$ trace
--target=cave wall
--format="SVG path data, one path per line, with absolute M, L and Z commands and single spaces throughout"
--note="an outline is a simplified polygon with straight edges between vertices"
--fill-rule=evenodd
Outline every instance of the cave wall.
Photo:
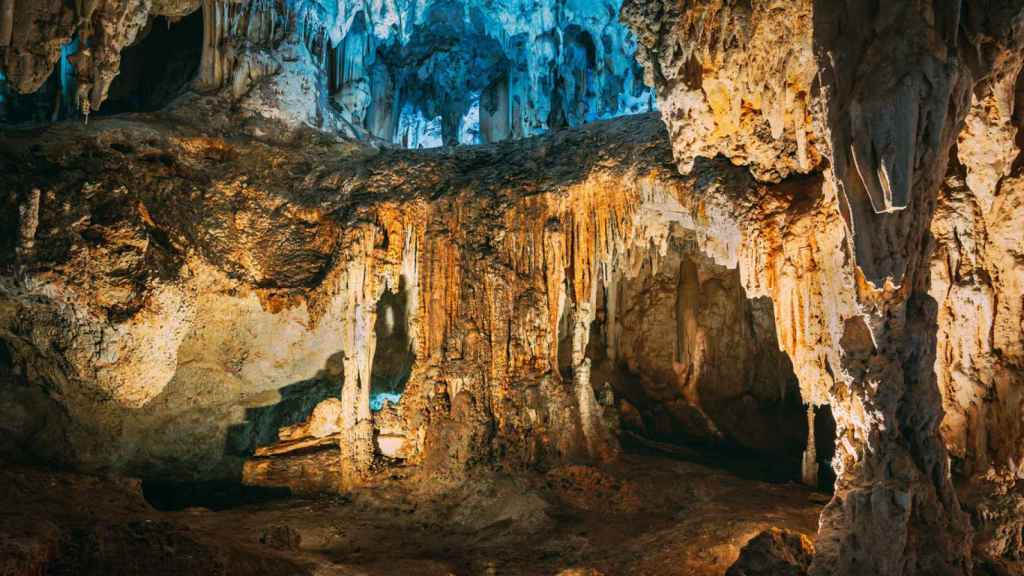
M 238 477 L 245 459 L 273 442 L 330 435 L 341 453 L 336 477 L 263 463 L 246 472 L 267 481 L 293 475 L 299 488 L 358 484 L 373 474 L 381 455 L 417 464 L 446 486 L 479 464 L 517 469 L 613 458 L 618 451 L 620 400 L 638 392 L 635 406 L 669 416 L 667 441 L 744 447 L 770 458 L 797 459 L 807 436 L 793 369 L 779 349 L 770 306 L 746 299 L 737 271 L 715 264 L 705 253 L 718 238 L 694 204 L 706 187 L 749 188 L 755 183 L 728 165 L 712 164 L 698 179 L 677 176 L 659 120 L 640 117 L 538 140 L 438 154 L 381 152 L 318 138 L 283 145 L 251 140 L 229 143 L 218 136 L 115 118 L 61 129 L 58 141 L 14 131 L 3 147 L 6 170 L 15 185 L 7 199 L 20 215 L 7 230 L 1 337 L 23 377 L 17 388 L 49 399 L 42 407 L 11 393 L 13 409 L 30 410 L 50 427 L 22 426 L 12 434 L 10 455 L 44 442 L 60 455 L 40 458 L 86 470 L 107 470 L 177 481 Z M 330 430 L 287 429 L 312 416 L 337 420 Z M 401 393 L 397 405 L 378 402 L 380 392 Z M 643 434 L 660 438 L 655 424 Z
M 282 401 L 289 387 L 309 381 L 331 381 L 342 400 L 343 452 L 354 482 L 374 458 L 370 403 L 378 305 L 386 292 L 403 292 L 408 334 L 416 358 L 399 407 L 408 426 L 408 457 L 431 459 L 455 477 L 500 438 L 512 466 L 593 455 L 615 444 L 596 421 L 580 422 L 580 402 L 602 415 L 585 383 L 569 384 L 550 368 L 559 308 L 574 309 L 567 274 L 580 274 L 574 286 L 591 280 L 593 260 L 567 272 L 571 255 L 560 231 L 537 229 L 533 216 L 551 211 L 550 219 L 569 219 L 579 210 L 591 217 L 627 219 L 625 194 L 639 194 L 635 184 L 600 202 L 595 197 L 625 181 L 633 169 L 653 185 L 678 186 L 664 162 L 664 147 L 645 147 L 659 129 L 652 119 L 632 122 L 637 141 L 615 154 L 614 167 L 554 174 L 548 186 L 589 200 L 581 205 L 558 193 L 522 197 L 518 183 L 535 178 L 518 163 L 506 170 L 511 181 L 482 178 L 480 161 L 511 152 L 492 148 L 457 157 L 380 154 L 354 146 L 340 152 L 333 140 L 306 142 L 317 155 L 308 157 L 301 146 L 272 146 L 253 141 L 237 149 L 220 138 L 112 119 L 89 126 L 67 125 L 68 139 L 43 146 L 34 160 L 26 158 L 31 131 L 6 142 L 4 166 L 16 218 L 5 223 L 3 339 L 11 360 L 9 389 L 43 391 L 34 405 L 13 392 L 4 396 L 22 409 L 41 404 L 10 441 L 25 452 L 41 441 L 52 448 L 43 459 L 89 470 L 111 469 L 133 474 L 199 478 L 236 473 L 247 448 L 312 409 L 306 404 L 278 419 L 256 417 Z M 606 129 L 573 137 L 560 154 L 602 156 L 604 143 L 619 140 Z M 551 143 L 536 142 L 511 151 L 526 160 Z M 427 434 L 445 434 L 450 427 L 453 442 L 427 442 Z M 422 198 L 456 187 L 435 206 Z M 491 236 L 508 229 L 507 240 L 490 249 Z M 491 181 L 492 193 L 477 194 L 479 181 Z M 535 424 L 522 404 L 536 402 Z M 486 219 L 500 205 L 506 220 Z M 454 454 L 424 454 L 425 446 Z M 38 169 L 55 177 L 40 183 Z M 419 179 L 394 178 L 416 172 Z
M 1005 234 L 1006 240 L 983 240 L 981 227 L 999 228 L 1017 217 L 1011 174 L 1016 150 L 1008 97 L 1020 66 L 1020 2 L 908 2 L 873 4 L 824 0 L 787 3 L 635 0 L 624 4 L 623 16 L 637 33 L 649 81 L 654 85 L 683 172 L 718 153 L 747 168 L 757 180 L 779 183 L 768 202 L 723 193 L 721 209 L 739 214 L 742 241 L 734 254 L 749 296 L 771 296 L 781 344 L 793 361 L 804 398 L 830 405 L 838 427 L 836 496 L 823 514 L 812 574 L 969 574 L 972 565 L 1013 557 L 1013 513 L 1018 468 L 1002 440 L 1016 446 L 1018 372 L 1011 354 L 1004 362 L 1002 349 L 1015 350 L 1022 340 L 1017 290 L 1016 233 Z M 961 253 L 994 274 L 959 275 Z M 973 514 L 979 538 L 972 550 L 972 524 L 961 508 L 954 480 Z M 970 481 L 981 461 L 984 475 L 1000 481 Z M 954 471 L 947 464 L 950 452 L 958 458 Z

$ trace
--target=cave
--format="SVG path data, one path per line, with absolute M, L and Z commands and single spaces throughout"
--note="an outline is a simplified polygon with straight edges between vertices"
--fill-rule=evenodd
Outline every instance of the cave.
M 409 329 L 409 312 L 406 282 L 403 276 L 396 291 L 385 291 L 377 305 L 374 328 L 376 343 L 371 369 L 370 398 L 371 411 L 379 411 L 388 403 L 397 404 L 401 398 L 412 371 L 416 359 Z
M 650 253 L 634 273 L 612 272 L 598 284 L 586 351 L 594 393 L 615 397 L 624 442 L 640 450 L 683 448 L 700 455 L 701 461 L 730 469 L 751 478 L 773 482 L 801 481 L 801 460 L 810 439 L 816 441 L 816 462 L 829 469 L 836 431 L 827 425 L 828 414 L 815 409 L 821 416 L 815 436 L 808 436 L 807 410 L 792 365 L 778 345 L 772 307 L 765 299 L 747 299 L 737 271 L 718 266 L 700 251 L 690 234 L 674 229 L 665 254 Z M 567 306 L 559 319 L 558 367 L 562 381 L 573 380 L 573 314 Z M 828 471 L 823 471 L 821 488 L 828 489 Z M 809 484 L 819 487 L 817 477 Z
M 110 115 L 128 112 L 152 112 L 162 109 L 183 93 L 188 85 L 198 74 L 203 48 L 203 10 L 197 10 L 179 19 L 160 17 L 153 18 L 140 33 L 134 44 L 127 47 L 121 53 L 119 72 L 110 85 L 107 99 L 95 114 Z
M 229 0 L 46 2 L 0 2 L 0 487 L 0 574 L 285 574 L 840 576 L 1024 576 L 1024 392 L 1024 107 L 1024 2 L 934 2 L 542 0 L 529 7 L 483 0 L 392 2 Z
M 832 458 L 836 455 L 836 423 L 828 405 L 814 408 L 814 424 L 815 460 L 817 464 L 817 488 L 826 492 L 834 491 L 836 478 L 835 471 L 831 465 Z

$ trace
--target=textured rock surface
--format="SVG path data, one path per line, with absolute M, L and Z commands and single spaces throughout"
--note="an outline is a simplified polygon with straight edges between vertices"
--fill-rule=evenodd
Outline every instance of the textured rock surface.
M 802 534 L 773 528 L 765 531 L 748 541 L 741 551 L 738 559 L 726 572 L 726 576 L 805 576 L 814 554 L 814 548 L 809 538 Z
M 747 300 L 737 271 L 720 266 L 700 255 L 694 236 L 678 232 L 669 237 L 672 248 L 660 261 L 644 263 L 634 278 L 614 278 L 599 299 L 598 317 L 604 319 L 591 343 L 596 387 L 607 379 L 617 395 L 638 410 L 641 422 L 624 426 L 651 438 L 692 442 L 701 440 L 713 444 L 721 440 L 775 456 L 781 468 L 794 464 L 807 438 L 799 389 L 790 362 L 778 345 L 772 307 L 767 299 Z
M 780 180 L 795 193 L 755 207 L 760 216 L 785 215 L 786 226 L 772 230 L 757 222 L 743 224 L 740 269 L 748 295 L 769 294 L 774 302 L 780 342 L 793 361 L 804 398 L 829 403 L 838 425 L 836 497 L 823 515 L 812 574 L 968 574 L 971 565 L 970 526 L 953 488 L 946 450 L 964 457 L 966 477 L 991 464 L 1002 488 L 1016 484 L 1019 467 L 1004 445 L 1019 446 L 1019 363 L 1003 360 L 1002 348 L 1019 349 L 1022 338 L 1018 288 L 1020 235 L 1005 229 L 988 249 L 980 227 L 1018 226 L 1012 180 L 1000 181 L 1018 156 L 1010 116 L 1020 61 L 1020 3 L 891 2 L 881 6 L 825 0 L 792 2 L 692 2 L 633 0 L 622 11 L 638 36 L 649 80 L 654 83 L 681 169 L 692 170 L 699 158 L 722 154 L 765 181 Z M 977 278 L 957 275 L 989 252 L 994 255 Z M 984 538 L 1006 556 L 1006 537 Z M 947 161 L 953 155 L 966 169 L 950 166 L 947 180 Z M 738 198 L 730 210 L 741 211 L 746 199 Z M 978 550 L 984 558 L 994 552 L 983 545 Z
M 187 109 L 202 107 L 231 116 L 223 121 L 236 123 L 247 117 L 275 118 L 290 126 L 307 125 L 366 139 L 380 139 L 413 148 L 497 141 L 653 108 L 653 94 L 641 81 L 640 68 L 632 57 L 636 45 L 617 17 L 619 1 L 580 2 L 507 0 L 502 2 L 318 0 L 265 1 L 261 0 L 120 0 L 86 4 L 80 11 L 70 4 L 8 0 L 0 9 L 0 119 L 4 119 L 3 82 L 22 94 L 37 92 L 56 67 L 59 87 L 38 102 L 46 119 L 76 111 L 100 110 L 120 69 L 122 50 L 149 37 L 157 15 L 169 24 L 201 7 L 203 26 L 201 63 L 191 90 L 177 106 Z M 168 46 L 164 52 L 184 53 L 199 46 Z M 163 67 L 177 55 L 167 54 L 162 61 L 142 64 Z
M 10 177 L 3 300 L 3 339 L 9 366 L 12 411 L 27 415 L 7 442 L 27 454 L 44 444 L 47 458 L 85 467 L 185 479 L 233 476 L 255 445 L 281 440 L 280 451 L 301 471 L 306 457 L 289 449 L 335 435 L 318 424 L 320 411 L 340 420 L 342 483 L 354 483 L 371 471 L 377 452 L 419 463 L 442 478 L 459 479 L 469 466 L 500 452 L 505 467 L 547 465 L 578 458 L 603 459 L 616 455 L 617 403 L 609 381 L 622 392 L 618 364 L 646 378 L 634 403 L 646 411 L 669 409 L 668 429 L 675 440 L 727 441 L 767 453 L 799 455 L 804 430 L 794 378 L 776 343 L 770 309 L 744 298 L 737 277 L 700 255 L 722 241 L 707 234 L 716 223 L 698 214 L 705 189 L 756 189 L 754 182 L 729 165 L 709 165 L 699 179 L 676 175 L 660 123 L 649 115 L 516 144 L 436 152 L 373 151 L 311 134 L 286 144 L 209 135 L 170 116 L 65 126 L 43 133 L 13 132 L 4 143 L 4 169 Z M 402 308 L 389 316 L 410 339 L 415 361 L 398 408 L 371 412 L 370 398 L 390 363 L 379 366 L 375 354 L 389 324 L 376 321 L 385 294 L 397 294 Z M 296 387 L 319 390 L 333 382 L 341 401 L 308 394 L 300 404 L 284 403 Z M 261 477 L 281 475 L 276 463 L 253 464 L 249 470 Z M 636 330 L 646 313 L 664 319 L 646 336 Z M 622 313 L 607 307 L 615 284 Z M 774 428 L 788 433 L 768 442 L 760 434 Z M 15 232 L 37 218 L 35 234 Z M 313 411 L 313 422 L 289 427 Z

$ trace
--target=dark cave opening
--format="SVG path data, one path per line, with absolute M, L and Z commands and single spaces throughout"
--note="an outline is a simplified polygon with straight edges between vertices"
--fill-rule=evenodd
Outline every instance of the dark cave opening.
M 566 28 L 564 35 L 564 47 L 563 58 L 566 63 L 571 63 L 576 68 L 584 68 L 588 70 L 592 70 L 596 68 L 596 63 L 597 59 L 595 42 L 589 32 L 576 25 L 571 25 Z
M 597 291 L 597 307 L 586 352 L 591 364 L 591 383 L 598 398 L 609 386 L 614 393 L 623 446 L 638 451 L 662 450 L 730 470 L 743 477 L 773 482 L 800 481 L 808 433 L 807 413 L 790 360 L 778 346 L 772 304 L 766 299 L 747 299 L 737 271 L 718 266 L 675 237 L 668 254 L 655 265 L 650 259 L 635 277 L 603 280 Z M 835 478 L 830 463 L 834 452 L 835 424 L 827 407 L 818 408 L 814 435 L 819 468 L 817 489 L 830 491 Z M 559 327 L 559 371 L 564 379 L 572 377 L 570 319 L 564 314 Z
M 836 423 L 829 405 L 824 405 L 815 408 L 814 428 L 815 450 L 818 465 L 817 488 L 822 491 L 829 493 L 833 493 L 836 480 L 836 474 L 831 464 L 833 458 L 835 454 L 836 440 Z
M 400 400 L 410 376 L 416 359 L 411 339 L 408 313 L 409 296 L 406 280 L 402 276 L 397 291 L 386 290 L 378 302 L 376 318 L 374 327 L 376 343 L 371 369 L 371 381 L 370 402 L 372 411 L 380 411 L 387 404 L 397 404 Z
M 101 115 L 109 115 L 128 112 L 153 112 L 162 109 L 183 92 L 198 72 L 202 55 L 203 37 L 203 10 L 197 10 L 175 22 L 162 16 L 151 20 L 136 42 L 122 52 L 120 70 L 118 75 L 111 84 L 108 97 L 97 113 Z

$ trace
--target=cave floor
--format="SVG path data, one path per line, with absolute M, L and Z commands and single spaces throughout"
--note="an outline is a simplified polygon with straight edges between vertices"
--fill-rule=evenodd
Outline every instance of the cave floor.
M 409 486 L 414 475 L 348 494 L 311 499 L 289 498 L 217 511 L 196 507 L 177 512 L 157 512 L 144 501 L 138 482 L 50 472 L 6 465 L 0 473 L 0 573 L 97 574 L 321 574 L 379 576 L 402 575 L 596 575 L 722 575 L 748 538 L 773 525 L 814 535 L 824 496 L 797 484 L 770 484 L 742 478 L 724 470 L 669 456 L 632 453 L 602 467 L 564 466 L 543 474 L 482 474 L 444 494 L 424 494 Z

